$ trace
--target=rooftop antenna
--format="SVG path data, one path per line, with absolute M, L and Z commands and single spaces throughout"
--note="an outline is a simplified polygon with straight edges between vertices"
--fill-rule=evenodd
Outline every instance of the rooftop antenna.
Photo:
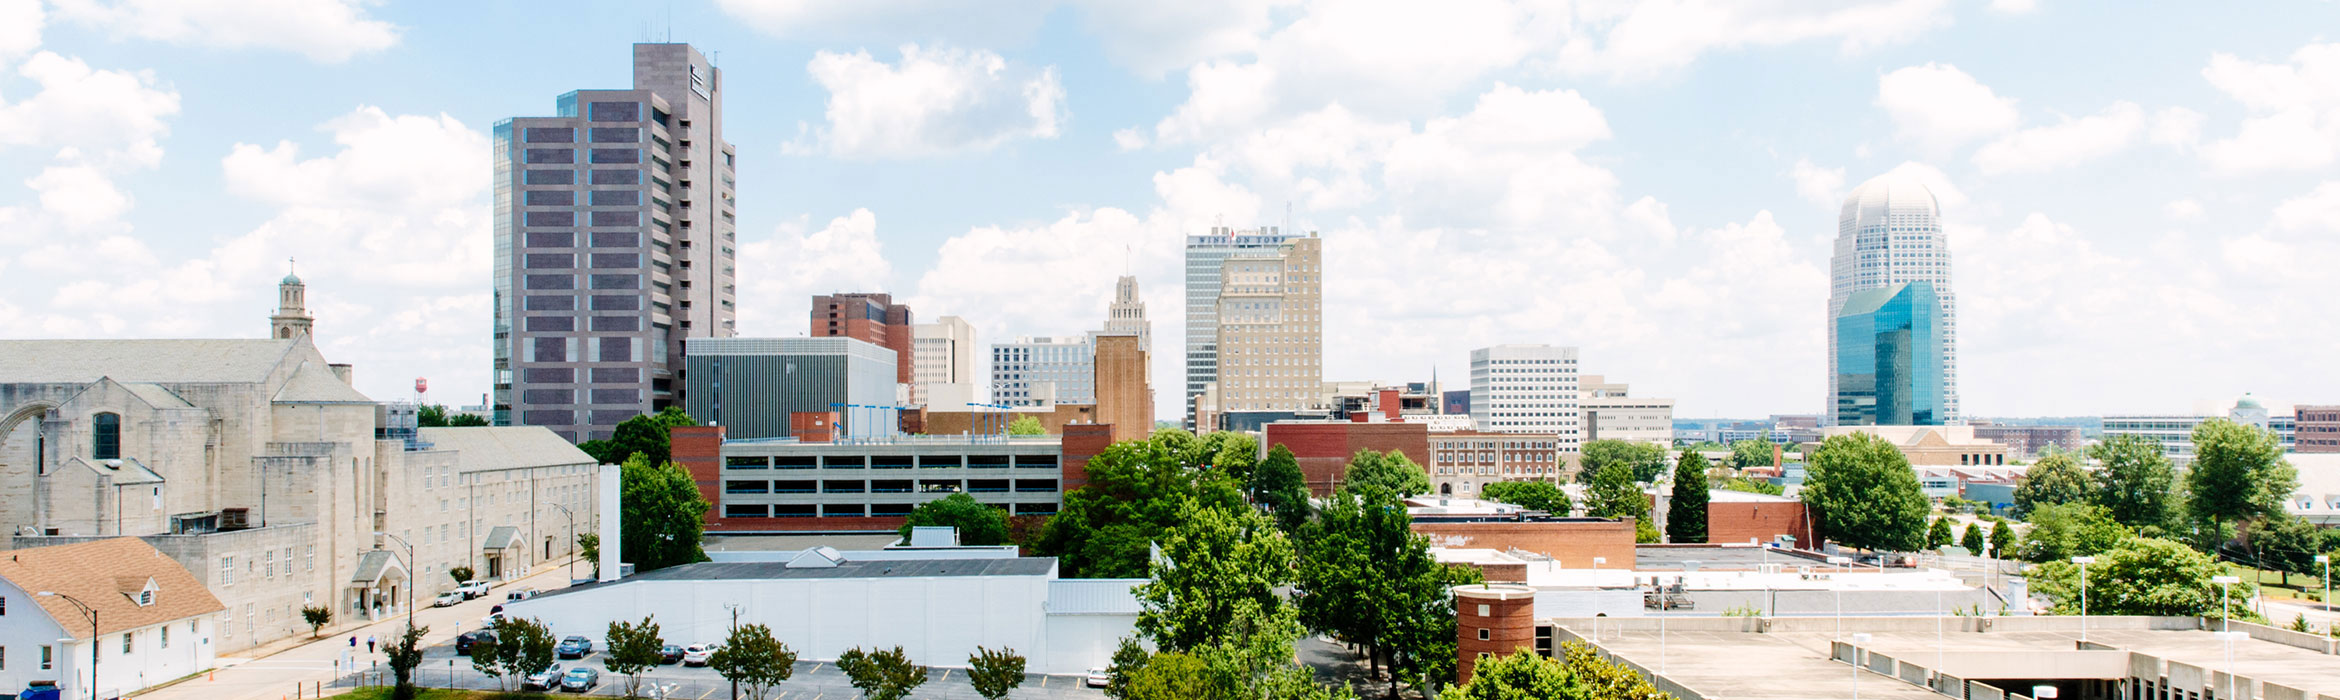
M 297 271 L 296 262 L 294 257 L 288 257 L 288 273 L 296 273 Z
M 1129 276 L 1131 268 L 1131 259 L 1134 253 L 1133 246 L 1125 243 L 1125 271 L 1124 276 Z

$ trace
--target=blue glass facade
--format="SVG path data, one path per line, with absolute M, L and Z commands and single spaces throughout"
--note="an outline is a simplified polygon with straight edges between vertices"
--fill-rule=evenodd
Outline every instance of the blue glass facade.
M 1941 307 L 1931 282 L 1911 282 L 1857 292 L 1850 296 L 1834 321 L 1837 333 L 1837 389 L 1833 408 L 1837 425 L 1941 425 L 1946 414 L 1944 408 Z

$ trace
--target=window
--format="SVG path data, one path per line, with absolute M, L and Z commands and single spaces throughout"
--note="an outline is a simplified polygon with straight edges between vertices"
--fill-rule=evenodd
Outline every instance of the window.
M 159 646 L 163 649 L 168 649 L 169 643 L 168 624 L 158 628 L 159 636 Z
M 234 583 L 234 557 L 231 555 L 221 557 L 221 586 L 232 586 Z
M 132 652 L 133 644 L 133 633 L 124 633 L 121 638 L 121 652 L 126 655 Z
M 1486 628 L 1479 628 L 1477 631 L 1477 638 L 1481 641 L 1487 641 L 1491 639 L 1490 631 Z
M 275 554 L 274 550 L 269 550 L 264 553 L 265 568 L 264 566 L 265 576 L 270 579 L 275 578 Z
M 316 551 L 316 546 L 312 544 L 306 547 L 304 569 L 308 571 L 313 571 Z
M 40 659 L 40 670 L 52 670 L 54 665 L 53 656 L 53 647 L 46 645 L 39 646 L 40 651 L 39 655 Z
M 142 607 L 153 605 L 154 596 L 153 591 L 149 590 L 144 590 L 139 593 L 138 604 Z
M 100 460 L 120 458 L 120 415 L 107 412 L 95 414 L 93 418 L 92 458 Z

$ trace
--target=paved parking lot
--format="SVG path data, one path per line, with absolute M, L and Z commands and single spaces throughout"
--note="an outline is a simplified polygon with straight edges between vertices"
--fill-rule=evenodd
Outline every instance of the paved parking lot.
M 672 698 L 678 700 L 729 700 L 731 685 L 710 668 L 688 668 L 677 664 L 661 666 L 643 676 L 642 696 L 652 698 Z M 825 662 L 798 662 L 792 679 L 780 685 L 769 697 L 775 700 L 851 700 L 860 696 L 840 670 Z M 451 643 L 427 649 L 416 680 L 424 686 L 490 690 L 500 690 L 496 680 L 472 670 L 469 658 L 455 655 Z M 1029 674 L 1024 684 L 1011 693 L 1012 698 L 1039 700 L 1089 700 L 1105 697 L 1101 691 L 1084 687 L 1082 676 L 1053 676 Z M 979 700 L 961 669 L 930 669 L 928 682 L 911 693 L 912 698 L 944 700 Z M 603 670 L 599 685 L 583 695 L 603 697 L 623 696 L 627 678 L 606 672 L 597 640 L 596 652 L 583 659 L 556 659 L 564 670 L 582 665 Z M 388 683 L 389 671 L 384 667 L 344 678 L 337 686 L 346 687 L 356 684 L 378 685 Z M 507 686 L 517 690 L 519 679 L 509 679 Z

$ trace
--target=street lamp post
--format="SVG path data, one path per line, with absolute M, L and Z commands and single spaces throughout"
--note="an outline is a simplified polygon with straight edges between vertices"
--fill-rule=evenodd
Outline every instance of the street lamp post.
M 2081 616 L 2081 641 L 2085 643 L 2088 639 L 2087 610 L 2087 580 L 2086 568 L 2088 564 L 2096 562 L 2094 556 L 2075 556 L 2070 560 L 2080 566 Z
M 2240 581 L 2239 576 L 2225 575 L 2213 576 L 2212 581 L 2220 586 L 2221 608 L 2221 632 L 2231 631 L 2230 598 L 2230 585 Z
M 551 505 L 561 511 L 567 519 L 569 527 L 569 540 L 567 544 L 570 551 L 568 570 L 570 581 L 575 581 L 574 566 L 576 562 L 577 549 L 574 514 L 570 509 L 558 503 L 552 503 Z
M 1592 558 L 1593 564 L 1593 582 L 1596 593 L 1595 600 L 1598 601 L 1598 592 L 1601 586 L 1599 571 L 1600 565 L 1606 562 L 1606 557 L 1596 556 Z M 1600 612 L 1596 601 L 1596 606 L 1594 621 L 1594 640 L 1597 645 L 1601 637 L 1599 623 Z
M 1853 700 L 1858 700 L 1862 666 L 1862 647 L 1872 639 L 1872 635 L 1868 633 L 1856 633 L 1853 637 L 1853 647 L 1850 661 L 1853 668 L 1853 683 L 1852 694 Z
M 62 598 L 83 613 L 90 623 L 91 632 L 90 645 L 91 649 L 90 694 L 92 700 L 98 700 L 98 664 L 99 660 L 98 619 L 98 612 L 87 604 L 69 595 L 50 591 L 39 591 L 38 596 Z
M 1835 595 L 1836 636 L 1840 638 L 1843 636 L 1842 583 L 1831 579 L 1830 583 Z M 1840 572 L 1850 560 L 1846 557 L 1838 556 L 1831 556 L 1826 560 L 1831 564 L 1836 566 Z
M 2237 694 L 2234 661 L 2234 645 L 2237 639 L 2247 638 L 2248 632 L 2241 633 L 2226 631 L 2222 631 L 2214 634 L 2223 641 L 2226 664 L 2226 675 L 2228 682 L 2227 692 L 2219 697 L 2233 697 Z
M 411 543 L 396 535 L 376 530 L 375 535 L 391 539 L 406 547 L 408 551 L 408 557 L 406 561 L 408 571 L 406 584 L 409 600 L 408 611 L 408 621 L 410 630 L 415 628 L 414 615 L 414 607 L 416 582 L 413 573 L 415 565 L 415 550 Z
M 2314 555 L 2314 561 L 2322 565 L 2323 571 L 2323 593 L 2320 599 L 2323 609 L 2328 612 L 2333 610 L 2331 598 L 2331 567 L 2330 555 L 2324 554 Z

